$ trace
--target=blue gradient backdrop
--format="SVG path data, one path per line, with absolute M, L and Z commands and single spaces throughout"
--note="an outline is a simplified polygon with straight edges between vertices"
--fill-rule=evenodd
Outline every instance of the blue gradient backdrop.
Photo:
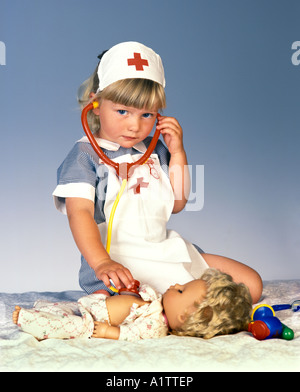
M 198 212 L 185 211 L 172 217 L 169 225 L 208 252 L 224 255 L 245 262 L 260 272 L 264 280 L 300 278 L 300 191 L 299 174 L 300 160 L 299 111 L 300 67 L 292 63 L 292 43 L 300 40 L 300 1 L 255 0 L 251 1 L 229 0 L 150 0 L 84 0 L 2 0 L 0 8 L 0 40 L 6 45 L 6 65 L 0 66 L 1 197 L 1 256 L 0 291 L 16 292 L 78 289 L 79 255 L 68 227 L 67 218 L 55 210 L 51 194 L 56 184 L 56 170 L 75 141 L 83 135 L 76 99 L 77 86 L 94 70 L 99 52 L 121 41 L 136 40 L 148 45 L 162 55 L 166 73 L 168 106 L 164 113 L 178 118 L 184 130 L 184 144 L 194 171 L 197 165 L 204 165 L 204 207 Z

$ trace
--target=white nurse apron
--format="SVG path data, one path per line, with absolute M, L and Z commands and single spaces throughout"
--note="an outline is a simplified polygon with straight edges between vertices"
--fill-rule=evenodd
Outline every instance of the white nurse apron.
M 161 168 L 157 154 L 152 154 L 146 163 L 136 167 L 133 174 L 130 178 L 118 204 L 113 220 L 110 253 L 110 257 L 128 268 L 135 279 L 148 284 L 161 293 L 165 292 L 170 286 L 176 283 L 183 284 L 200 276 L 208 266 L 203 258 L 196 248 L 173 230 L 167 230 L 166 226 L 172 212 L 174 201 L 174 197 L 170 182 L 167 176 Z M 104 247 L 106 244 L 108 223 L 112 207 L 121 186 L 122 181 L 118 177 L 112 167 L 108 166 L 109 170 L 106 198 L 104 206 L 106 221 L 98 225 Z M 119 163 L 126 162 L 130 163 L 138 160 L 143 154 L 130 155 L 126 154 L 112 160 Z M 136 148 L 143 153 L 147 149 L 143 143 L 139 143 Z

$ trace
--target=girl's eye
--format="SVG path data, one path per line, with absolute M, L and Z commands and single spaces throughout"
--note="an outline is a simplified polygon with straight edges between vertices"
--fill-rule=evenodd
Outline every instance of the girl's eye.
M 151 113 L 144 113 L 143 116 L 145 118 L 150 118 L 154 115 Z
M 179 293 L 183 293 L 183 291 L 179 289 L 178 290 Z
M 122 109 L 118 109 L 120 110 L 117 110 L 120 115 L 124 115 L 127 114 L 127 110 Z

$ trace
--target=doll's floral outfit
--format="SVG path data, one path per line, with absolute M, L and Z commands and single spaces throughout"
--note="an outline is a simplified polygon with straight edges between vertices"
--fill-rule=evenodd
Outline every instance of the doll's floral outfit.
M 25 332 L 29 333 L 40 340 L 54 338 L 61 339 L 84 338 L 90 338 L 93 332 L 94 326 L 94 321 L 110 322 L 106 304 L 106 295 L 102 294 L 92 294 L 81 298 L 76 302 L 57 302 L 53 303 L 46 301 L 38 300 L 32 309 L 21 308 L 18 319 L 18 326 Z M 123 340 L 132 341 L 141 339 L 158 338 L 168 335 L 168 325 L 165 317 L 163 313 L 162 300 L 162 296 L 149 286 L 143 283 L 140 288 L 140 295 L 147 303 L 141 307 L 134 303 L 131 308 L 130 313 L 120 325 L 120 333 L 119 340 Z

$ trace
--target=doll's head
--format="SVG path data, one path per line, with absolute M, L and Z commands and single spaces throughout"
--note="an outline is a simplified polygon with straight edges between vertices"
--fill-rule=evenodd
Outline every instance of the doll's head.
M 250 293 L 247 287 L 243 284 L 238 284 L 232 281 L 231 276 L 214 269 L 207 269 L 200 279 L 194 282 L 201 282 L 193 285 L 193 289 L 195 290 L 191 297 L 194 295 L 194 301 L 190 302 L 184 313 L 180 314 L 178 325 L 170 323 L 171 333 L 176 335 L 201 337 L 207 339 L 217 335 L 221 335 L 240 332 L 239 331 L 247 330 L 247 328 L 252 310 L 252 301 Z M 163 300 L 163 304 L 169 305 Z
M 78 101 L 82 108 L 92 101 L 97 101 L 101 104 L 101 99 L 106 99 L 118 104 L 139 109 L 153 110 L 158 111 L 166 106 L 165 92 L 164 90 L 165 84 L 164 71 L 160 56 L 151 49 L 137 42 L 124 42 L 113 47 L 99 56 L 100 61 L 92 75 L 81 85 L 78 91 Z M 94 132 L 98 130 L 100 126 L 99 117 L 91 111 L 88 114 L 88 122 L 91 129 Z

